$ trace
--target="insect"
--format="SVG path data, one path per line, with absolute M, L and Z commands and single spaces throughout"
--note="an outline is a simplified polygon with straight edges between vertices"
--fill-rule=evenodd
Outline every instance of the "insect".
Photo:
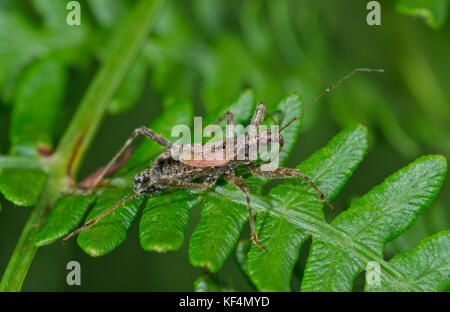
M 302 178 L 315 190 L 319 199 L 333 210 L 333 208 L 317 185 L 300 170 L 288 168 L 277 168 L 269 171 L 261 170 L 261 163 L 257 164 L 248 157 L 250 144 L 278 143 L 281 151 L 284 141 L 282 135 L 278 133 L 274 137 L 269 130 L 258 131 L 254 139 L 247 137 L 243 144 L 234 144 L 232 151 L 232 157 L 222 160 L 212 159 L 189 159 L 185 160 L 173 157 L 172 142 L 144 126 L 136 129 L 119 151 L 103 169 L 92 184 L 86 189 L 73 191 L 85 194 L 91 194 L 122 155 L 126 152 L 138 135 L 142 135 L 166 148 L 147 169 L 136 175 L 134 179 L 134 193 L 127 196 L 96 217 L 88 221 L 82 226 L 65 237 L 63 242 L 83 231 L 90 228 L 123 204 L 138 195 L 154 196 L 168 189 L 177 188 L 195 190 L 207 190 L 215 185 L 220 176 L 243 192 L 246 198 L 251 232 L 251 241 L 265 251 L 259 240 L 255 228 L 255 224 L 250 199 L 249 187 L 243 178 L 235 175 L 235 169 L 240 166 L 245 166 L 252 175 L 267 178 Z M 324 95 L 333 89 L 356 72 L 384 72 L 380 69 L 356 68 L 324 91 L 302 110 L 302 112 L 280 128 L 280 133 L 296 120 L 301 117 L 304 112 Z M 266 105 L 262 101 L 258 105 L 249 124 L 259 129 L 265 117 Z M 226 119 L 228 125 L 234 125 L 234 118 L 231 112 L 226 112 L 216 123 Z M 213 143 L 210 147 L 220 147 L 225 148 L 226 140 Z M 239 152 L 244 152 L 245 156 L 243 160 L 237 157 Z M 192 150 L 193 146 L 187 148 Z M 239 142 L 239 138 L 235 141 Z

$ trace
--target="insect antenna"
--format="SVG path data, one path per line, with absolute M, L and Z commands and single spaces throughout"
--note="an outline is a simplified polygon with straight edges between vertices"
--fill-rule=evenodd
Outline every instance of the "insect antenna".
M 111 213 L 128 201 L 140 194 L 141 193 L 135 192 L 125 197 L 119 201 L 115 203 L 112 207 L 106 210 L 94 218 L 85 223 L 86 224 L 81 227 L 80 227 L 65 237 L 62 240 L 64 244 L 71 238 L 79 233 L 92 227 L 93 226 L 103 218 Z
M 280 132 L 284 130 L 286 128 L 292 123 L 302 116 L 306 110 L 319 100 L 321 97 L 328 93 L 335 88 L 344 81 L 349 78 L 354 74 L 358 72 L 384 72 L 384 70 L 382 69 L 357 68 L 356 68 L 353 70 L 345 76 L 336 82 L 330 87 L 326 89 L 309 104 L 302 110 L 302 112 L 290 121 L 279 130 Z

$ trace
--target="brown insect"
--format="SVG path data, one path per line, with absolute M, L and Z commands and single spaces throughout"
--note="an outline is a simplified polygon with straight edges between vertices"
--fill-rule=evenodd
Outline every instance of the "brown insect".
M 147 169 L 135 176 L 134 181 L 134 193 L 124 198 L 102 213 L 71 233 L 63 239 L 64 242 L 81 232 L 93 226 L 103 218 L 134 197 L 141 194 L 151 196 L 156 195 L 167 189 L 176 188 L 196 190 L 205 190 L 214 186 L 221 175 L 230 183 L 234 185 L 245 194 L 247 203 L 251 233 L 251 241 L 265 250 L 258 240 L 249 195 L 249 189 L 244 179 L 235 175 L 235 169 L 240 166 L 246 166 L 251 174 L 266 178 L 294 178 L 299 177 L 303 179 L 313 187 L 317 193 L 319 199 L 334 210 L 333 206 L 329 203 L 322 192 L 314 182 L 298 169 L 284 168 L 279 168 L 269 171 L 265 171 L 260 169 L 261 163 L 257 164 L 248 157 L 250 144 L 265 144 L 278 143 L 280 147 L 278 153 L 282 149 L 284 140 L 280 133 L 273 136 L 271 132 L 265 129 L 257 132 L 256 136 L 249 138 L 248 133 L 242 134 L 246 136 L 243 144 L 235 144 L 232 148 L 232 157 L 225 160 L 207 159 L 194 160 L 190 159 L 185 160 L 173 157 L 172 152 L 172 142 L 144 126 L 136 129 L 120 150 L 100 173 L 96 176 L 95 180 L 87 189 L 70 191 L 76 193 L 91 194 L 119 159 L 128 149 L 138 135 L 143 135 L 166 148 Z M 380 69 L 356 68 L 324 91 L 298 115 L 282 127 L 279 132 L 283 130 L 296 120 L 301 117 L 304 112 L 322 96 L 329 92 L 342 82 L 357 72 L 384 72 Z M 250 125 L 255 126 L 258 130 L 264 120 L 265 112 L 265 105 L 262 101 L 257 107 L 252 117 Z M 226 118 L 228 125 L 234 125 L 234 118 L 231 112 L 226 112 L 216 123 Z M 210 144 L 212 149 L 220 147 L 226 149 L 226 140 Z M 244 159 L 236 157 L 240 152 L 245 154 Z M 193 154 L 194 146 L 188 146 Z M 234 142 L 241 142 L 238 137 Z

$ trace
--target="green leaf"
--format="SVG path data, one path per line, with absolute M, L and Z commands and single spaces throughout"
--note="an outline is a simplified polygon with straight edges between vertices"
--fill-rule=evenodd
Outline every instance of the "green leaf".
M 397 11 L 406 15 L 414 15 L 423 17 L 431 27 L 436 29 L 442 27 L 445 23 L 448 11 L 448 0 L 397 0 L 395 1 Z
M 65 9 L 67 3 L 63 2 L 48 0 L 31 0 L 30 2 L 34 8 L 39 14 L 42 18 L 44 24 L 47 26 L 56 28 L 61 26 L 69 28 L 66 22 L 66 16 L 69 11 Z
M 264 252 L 256 246 L 251 246 L 248 258 L 248 272 L 253 282 L 260 291 L 289 291 L 291 275 L 298 258 L 300 248 L 309 235 L 309 231 L 290 222 L 284 217 L 278 217 L 262 211 L 257 217 L 256 228 L 261 243 L 268 251 Z M 367 130 L 362 125 L 345 129 L 332 139 L 328 145 L 315 153 L 297 167 L 315 182 L 324 193 L 327 199 L 331 200 L 343 186 L 361 161 L 367 149 Z M 294 180 L 290 179 L 271 190 L 270 195 L 272 206 L 276 206 L 283 211 L 288 214 L 292 211 L 302 212 L 324 222 L 323 205 L 310 185 L 301 179 Z
M 194 291 L 199 292 L 234 292 L 235 290 L 229 281 L 225 280 L 217 275 L 209 274 L 202 274 L 194 283 Z
M 104 26 L 109 27 L 113 26 L 119 19 L 119 18 L 123 13 L 123 11 L 126 11 L 126 6 L 123 0 L 110 1 L 106 0 L 91 0 L 87 2 L 87 3 L 91 9 L 93 14 L 99 23 Z
M 146 80 L 147 66 L 147 62 L 143 57 L 139 57 L 131 67 L 129 71 L 125 77 L 108 107 L 108 113 L 115 115 L 124 113 L 130 110 L 136 103 L 137 105 L 138 100 L 141 95 L 145 85 Z
M 0 191 L 4 196 L 8 200 L 19 206 L 32 206 L 36 204 L 45 184 L 47 178 L 45 173 L 39 169 L 2 168 L 4 169 L 0 169 Z
M 355 248 L 363 248 L 362 255 L 366 257 L 378 257 L 382 260 L 383 249 L 385 244 L 402 234 L 415 220 L 424 209 L 429 206 L 442 184 L 446 173 L 446 160 L 440 156 L 424 156 L 390 176 L 381 184 L 374 188 L 361 198 L 353 203 L 349 209 L 341 214 L 333 220 L 332 226 L 346 234 L 342 239 L 351 241 L 352 248 L 316 237 L 314 239 L 306 266 L 301 289 L 305 291 L 351 291 L 354 279 L 365 266 L 367 260 L 360 256 L 355 256 L 353 252 Z M 402 284 L 397 282 L 394 287 L 400 290 L 408 290 L 417 288 L 413 281 Z
M 450 285 L 450 231 L 447 230 L 426 238 L 419 243 L 416 248 L 396 255 L 389 261 L 389 265 L 401 274 L 402 281 L 406 284 L 411 283 L 418 287 L 418 290 L 435 292 L 440 291 L 446 291 Z M 379 284 L 374 283 L 370 284 L 366 281 L 366 291 L 380 291 L 389 292 L 398 291 L 395 285 L 391 284 L 386 274 L 381 274 Z
M 218 195 L 212 192 L 211 195 L 205 197 L 201 212 L 201 217 L 195 228 L 190 241 L 189 248 L 189 258 L 192 265 L 207 268 L 212 272 L 219 271 L 230 254 L 240 235 L 242 229 L 248 217 L 247 208 L 245 204 L 236 204 L 225 195 Z M 234 189 L 234 185 L 227 185 L 221 188 L 225 189 L 225 194 Z M 244 194 L 241 192 L 244 198 Z
M 155 251 L 160 252 L 173 251 L 179 249 L 182 245 L 184 241 L 184 233 L 188 224 L 191 209 L 199 203 L 200 199 L 199 194 L 186 190 L 181 190 L 163 194 L 149 198 L 140 221 L 140 228 L 139 235 L 142 248 L 147 251 Z
M 60 118 L 60 109 L 66 86 L 67 74 L 65 67 L 58 61 L 51 59 L 45 59 L 32 65 L 20 81 L 14 101 L 14 105 L 10 135 L 12 148 L 11 149 L 13 154 L 32 154 L 38 146 L 51 151 L 53 144 L 53 137 L 55 130 L 56 124 Z
M 113 212 L 102 219 L 93 227 L 80 233 L 77 240 L 78 245 L 87 253 L 94 257 L 105 255 L 110 252 L 123 243 L 132 224 L 135 219 L 139 208 L 145 200 L 145 196 L 138 196 L 121 205 Z M 132 193 L 132 189 L 104 189 L 98 199 L 93 209 L 89 214 L 86 220 L 90 220 L 94 218 L 111 207 L 126 196 Z
M 52 243 L 68 234 L 77 227 L 77 226 L 82 220 L 86 212 L 95 201 L 96 197 L 92 195 L 88 196 L 82 195 L 69 194 L 61 196 L 54 205 L 51 212 L 43 226 L 39 230 L 35 238 L 35 242 L 36 246 L 41 246 Z

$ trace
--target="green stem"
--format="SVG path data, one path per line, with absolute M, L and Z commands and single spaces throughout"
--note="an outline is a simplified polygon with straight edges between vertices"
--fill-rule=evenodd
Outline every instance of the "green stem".
M 92 82 L 67 130 L 63 136 L 58 147 L 49 164 L 49 171 L 47 183 L 38 203 L 33 209 L 10 259 L 8 265 L 0 283 L 0 291 L 20 291 L 29 268 L 37 251 L 34 241 L 36 233 L 47 217 L 53 203 L 61 191 L 67 187 L 67 179 L 68 167 L 71 174 L 76 175 L 82 159 L 93 139 L 104 116 L 110 100 L 147 38 L 153 21 L 162 8 L 165 0 L 141 0 L 130 13 L 125 22 L 117 31 L 112 41 L 111 52 Z

